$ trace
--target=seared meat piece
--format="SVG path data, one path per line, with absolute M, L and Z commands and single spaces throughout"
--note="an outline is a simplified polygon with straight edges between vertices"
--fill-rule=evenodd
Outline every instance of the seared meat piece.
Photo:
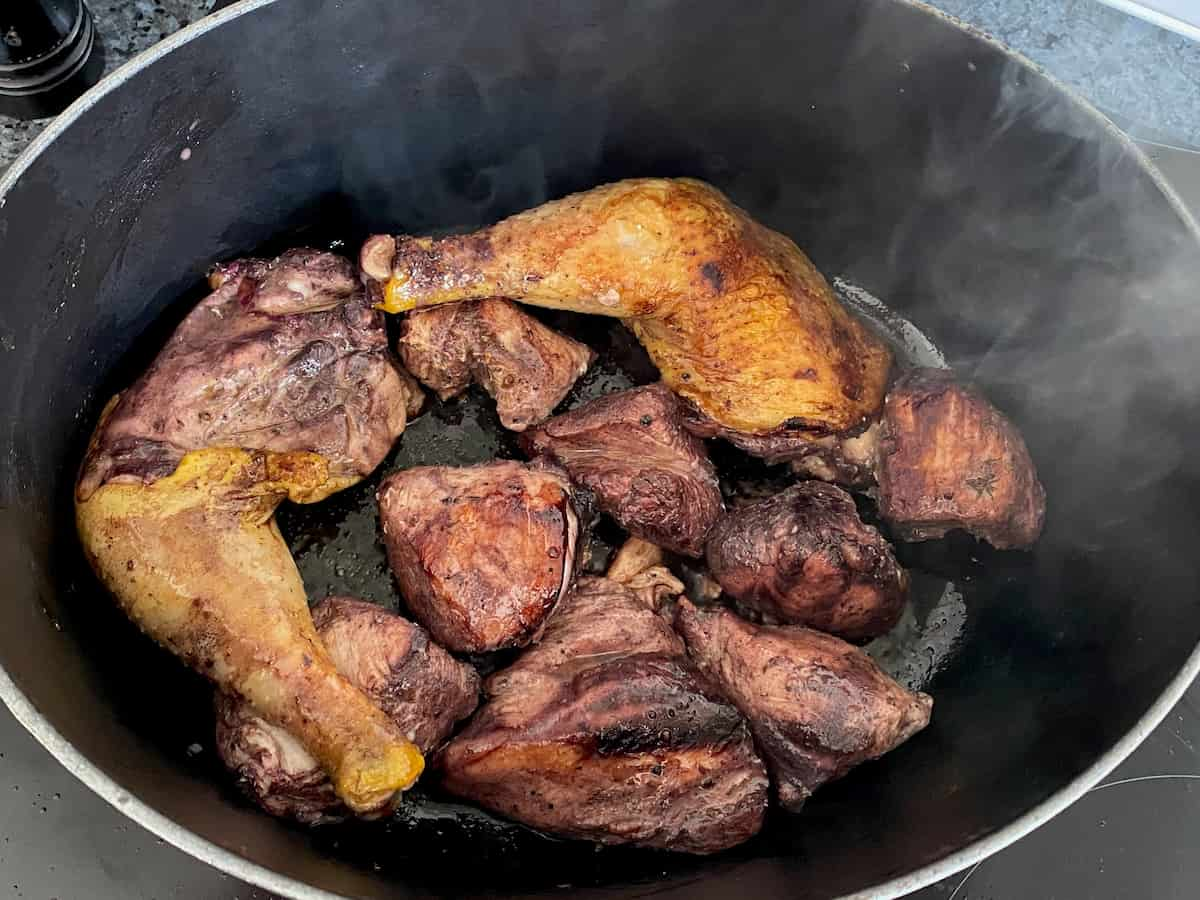
M 388 349 L 383 315 L 369 306 L 348 260 L 314 250 L 292 250 L 274 260 L 247 259 L 216 267 L 210 279 L 213 291 L 185 318 L 153 363 L 111 406 L 85 458 L 78 488 L 82 499 L 109 480 L 149 482 L 172 473 L 186 452 L 211 447 L 315 452 L 326 458 L 335 477 L 362 478 L 377 466 L 424 399 L 418 387 L 402 373 Z
M 216 722 L 216 750 L 224 764 L 236 775 L 239 787 L 267 813 L 312 826 L 342 821 L 350 814 L 339 798 L 326 772 L 300 741 L 283 728 L 271 724 L 255 713 L 252 706 L 218 690 L 214 699 Z M 388 812 L 388 806 L 366 812 L 367 817 Z
M 351 598 L 330 597 L 313 608 L 313 618 L 321 639 L 341 674 L 370 698 L 423 753 L 436 748 L 451 732 L 456 722 L 467 717 L 478 704 L 479 678 L 473 667 L 459 662 L 431 641 L 422 628 L 375 605 Z M 313 825 L 344 818 L 349 812 L 338 798 L 323 769 L 294 736 L 259 717 L 247 702 L 217 691 L 217 751 L 251 797 L 270 813 Z
M 685 639 L 691 658 L 745 714 L 771 772 L 781 806 L 797 811 L 808 796 L 822 784 L 842 776 L 863 761 L 879 758 L 928 725 L 933 701 L 927 694 L 909 692 L 886 675 L 864 652 L 837 638 L 797 626 L 762 627 L 746 622 L 727 610 L 700 610 L 684 599 L 677 606 L 676 627 Z
M 501 296 L 531 304 L 624 318 L 644 346 L 667 384 L 723 426 L 753 434 L 765 434 L 789 424 L 822 433 L 844 432 L 879 412 L 891 359 L 888 348 L 839 303 L 828 284 L 791 240 L 757 223 L 712 186 L 689 179 L 636 179 L 606 185 L 538 207 L 471 234 L 436 238 L 376 236 L 368 240 L 359 257 L 371 293 L 392 313 L 445 302 Z
M 729 512 L 719 520 L 709 536 L 706 554 L 709 568 L 726 593 L 762 614 L 767 621 L 806 625 L 859 642 L 889 631 L 898 621 L 906 598 L 908 579 L 881 533 L 861 521 L 851 497 L 839 487 L 821 482 L 804 482 L 790 487 L 775 495 Z
M 762 827 L 768 782 L 741 715 L 698 678 L 673 630 L 629 590 L 608 579 L 585 576 L 551 619 L 540 644 L 524 652 L 513 666 L 490 677 L 484 687 L 489 700 L 463 732 L 446 746 L 438 761 L 447 790 L 505 816 L 550 833 L 611 844 L 624 843 L 695 853 L 712 853 L 748 839 Z
M 410 610 L 441 644 L 456 652 L 480 652 L 525 645 L 536 638 L 547 616 L 569 589 L 575 570 L 581 522 L 566 477 L 555 469 L 500 461 L 471 467 L 423 467 L 396 472 L 385 479 L 379 491 L 380 513 L 388 560 Z
M 361 479 L 385 456 L 421 396 L 388 354 L 383 318 L 368 305 L 346 261 L 317 251 L 291 251 L 273 261 L 248 260 L 216 269 L 212 293 L 189 314 L 146 373 L 108 405 L 93 436 L 76 489 L 76 517 L 82 544 L 91 565 L 128 615 L 147 633 L 222 688 L 245 698 L 264 719 L 294 734 L 330 775 L 341 800 L 359 814 L 380 809 L 417 779 L 423 763 L 419 752 L 390 720 L 337 671 L 314 630 L 300 576 L 272 516 L 281 501 L 315 502 Z
M 424 753 L 434 749 L 448 737 L 457 722 L 467 717 L 478 705 L 480 678 L 472 666 L 458 661 L 437 644 L 422 627 L 369 602 L 345 597 L 330 597 L 318 604 L 311 612 L 319 634 L 340 672 L 379 706 Z
M 595 494 L 600 508 L 631 533 L 672 551 L 694 556 L 702 555 L 705 536 L 723 507 L 717 476 L 701 442 L 682 428 L 679 400 L 662 384 L 654 384 L 604 396 L 550 420 L 522 436 L 521 445 L 531 455 L 546 455 L 565 467 L 572 480 Z
M 1010 420 L 990 404 L 975 387 L 956 381 L 950 372 L 938 369 L 917 369 L 905 374 L 890 390 L 885 405 L 878 470 L 880 512 L 901 537 L 910 541 L 940 537 L 953 528 L 962 528 L 1000 548 L 1028 548 L 1041 533 L 1045 509 L 1044 491 L 1022 437 Z
M 504 427 L 518 432 L 545 419 L 566 395 L 578 377 L 585 372 L 595 356 L 589 348 L 549 328 L 507 300 L 495 298 L 410 313 L 404 320 L 397 348 L 406 367 L 444 400 L 464 390 L 474 379 L 496 400 L 498 415 Z

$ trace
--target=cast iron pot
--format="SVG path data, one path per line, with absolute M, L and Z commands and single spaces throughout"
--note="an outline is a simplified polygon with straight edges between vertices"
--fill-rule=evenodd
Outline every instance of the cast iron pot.
M 745 4 L 705 0 L 505 4 L 452 0 L 247 0 L 170 38 L 92 91 L 53 124 L 0 181 L 0 553 L 6 584 L 0 603 L 0 694 L 28 729 L 89 786 L 164 839 L 234 875 L 294 897 L 558 892 L 563 883 L 596 895 L 765 896 L 899 895 L 964 867 L 1016 839 L 1071 803 L 1133 749 L 1178 699 L 1199 666 L 1200 474 L 1189 441 L 1200 432 L 1196 226 L 1144 158 L 1107 122 L 1023 61 L 922 5 L 879 1 Z M 827 275 L 850 278 L 920 326 L 960 371 L 977 379 L 1024 430 L 1049 495 L 1046 534 L 1031 554 L 995 553 L 963 537 L 903 549 L 908 565 L 954 582 L 966 603 L 961 636 L 928 681 L 937 702 L 931 727 L 897 752 L 820 791 L 800 816 L 773 815 L 760 838 L 709 860 L 633 851 L 596 851 L 489 824 L 455 807 L 416 805 L 391 823 L 311 834 L 271 820 L 240 799 L 212 757 L 209 688 L 128 625 L 81 564 L 70 513 L 71 487 L 84 442 L 104 401 L 127 381 L 193 301 L 208 265 L 270 244 L 479 225 L 570 191 L 633 175 L 692 175 L 715 183 L 756 216 L 795 238 Z

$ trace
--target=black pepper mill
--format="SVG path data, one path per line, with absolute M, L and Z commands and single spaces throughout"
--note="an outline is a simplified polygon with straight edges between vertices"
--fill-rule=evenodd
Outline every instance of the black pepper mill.
M 103 68 L 102 57 L 91 14 L 82 0 L 0 0 L 0 113 L 28 119 L 55 115 L 99 79 Z

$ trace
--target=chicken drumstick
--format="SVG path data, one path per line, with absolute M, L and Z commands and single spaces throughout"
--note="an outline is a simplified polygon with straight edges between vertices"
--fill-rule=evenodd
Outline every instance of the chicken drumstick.
M 375 235 L 364 245 L 359 263 L 374 299 L 390 313 L 443 303 L 500 296 L 530 304 L 624 318 L 652 357 L 667 384 L 723 427 L 759 435 L 793 428 L 820 434 L 849 430 L 879 410 L 891 359 L 887 347 L 839 304 L 823 277 L 792 241 L 752 220 L 715 188 L 693 179 L 639 179 L 618 182 L 548 203 L 471 234 L 439 238 Z

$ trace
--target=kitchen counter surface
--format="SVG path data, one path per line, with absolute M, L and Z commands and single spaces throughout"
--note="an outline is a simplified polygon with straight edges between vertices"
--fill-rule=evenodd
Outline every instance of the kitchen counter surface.
M 1148 897 L 1164 900 L 1198 896 L 1200 857 L 1194 853 L 1194 836 L 1200 829 L 1200 692 L 1195 686 L 1163 724 L 1108 780 L 1047 826 L 981 864 L 914 895 L 911 900 L 1022 900 L 1027 897 L 1089 898 Z M 54 760 L 0 706 L 0 897 L 120 900 L 169 897 L 184 900 L 265 900 L 272 896 L 219 873 L 173 849 L 128 820 L 82 786 Z M 1088 98 L 1139 140 L 1189 202 L 1200 214 L 1200 155 L 1171 147 L 1200 147 L 1200 46 L 1089 0 L 937 0 L 934 5 L 992 34 L 1022 52 Z M 215 0 L 91 0 L 110 70 L 168 34 L 209 12 Z M 44 125 L 0 118 L 0 170 L 7 166 Z

